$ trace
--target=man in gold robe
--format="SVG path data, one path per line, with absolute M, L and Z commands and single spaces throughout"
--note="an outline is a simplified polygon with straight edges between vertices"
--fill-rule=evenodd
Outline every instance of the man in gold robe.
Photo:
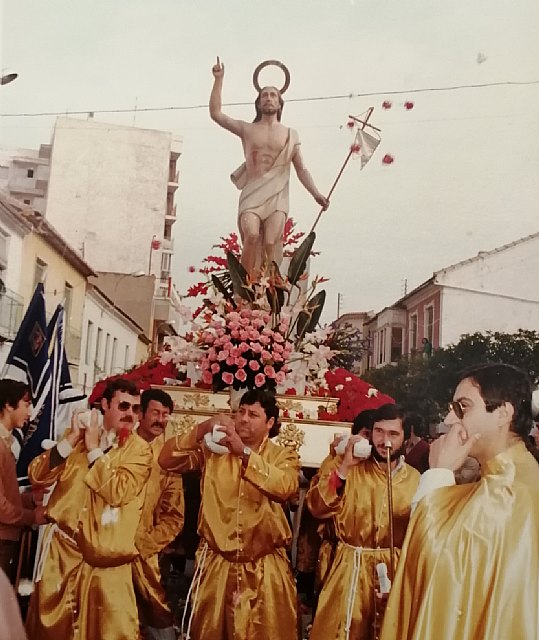
M 445 422 L 451 430 L 431 446 L 430 469 L 424 473 L 414 502 L 417 506 L 410 524 L 397 573 L 388 602 L 382 634 L 383 640 L 425 640 L 475 640 L 538 639 L 539 632 L 539 465 L 524 445 L 532 423 L 531 386 L 526 374 L 515 367 L 502 364 L 490 364 L 471 369 L 460 376 Z M 455 486 L 454 471 L 460 467 L 468 455 L 477 458 L 482 468 L 480 481 Z
M 185 637 L 194 640 L 263 640 L 267 639 L 296 640 L 296 590 L 287 554 L 292 535 L 282 505 L 298 491 L 299 461 L 295 451 L 275 444 L 270 440 L 278 431 L 278 409 L 274 395 L 265 391 L 255 389 L 247 391 L 241 400 L 234 422 L 227 416 L 217 416 L 168 441 L 162 450 L 159 461 L 164 468 L 182 473 L 197 469 L 202 470 L 202 497 L 198 529 L 201 539 L 197 560 L 197 567 L 192 583 L 192 614 L 183 616 L 182 627 Z M 222 439 L 219 444 L 227 448 L 229 453 L 220 454 L 211 451 L 201 440 L 215 438 L 217 432 Z
M 140 394 L 132 381 L 117 379 L 107 385 L 101 403 L 103 414 L 103 428 L 99 426 L 99 412 L 93 409 L 89 423 L 83 422 L 80 414 L 74 414 L 71 427 L 59 444 L 36 458 L 29 467 L 29 478 L 34 486 L 49 487 L 56 483 L 46 508 L 46 514 L 50 524 L 45 534 L 27 621 L 27 633 L 32 640 L 132 640 L 138 635 L 138 616 L 132 577 L 132 561 L 139 555 L 135 543 L 135 535 L 139 524 L 147 481 L 151 471 L 152 455 L 150 448 L 139 436 L 132 432 L 140 407 Z
M 150 389 L 143 392 L 141 399 L 141 416 L 137 434 L 150 445 L 153 457 L 152 471 L 148 481 L 142 514 L 135 541 L 136 546 L 140 555 L 133 561 L 133 580 L 141 619 L 145 627 L 148 640 L 177 640 L 173 625 L 173 618 L 167 603 L 165 592 L 161 584 L 161 575 L 159 565 L 159 553 L 169 545 L 182 530 L 184 519 L 184 501 L 182 475 L 164 471 L 158 464 L 158 458 L 165 441 L 164 434 L 169 417 L 174 407 L 173 401 L 169 394 L 160 389 Z
M 314 640 L 369 640 L 375 637 L 375 632 L 378 582 L 375 578 L 377 563 L 384 563 L 390 568 L 390 547 L 387 484 L 386 443 L 391 441 L 391 469 L 393 488 L 394 543 L 397 551 L 403 542 L 410 514 L 412 500 L 419 481 L 419 473 L 403 461 L 404 440 L 409 434 L 405 432 L 403 424 L 404 413 L 397 405 L 387 404 L 376 410 L 372 435 L 372 454 L 367 460 L 354 456 L 354 444 L 363 440 L 361 435 L 350 435 L 344 455 L 326 458 L 321 468 L 318 482 L 313 484 L 307 496 L 307 505 L 315 517 L 333 520 L 337 541 L 334 558 L 321 592 L 310 638 Z

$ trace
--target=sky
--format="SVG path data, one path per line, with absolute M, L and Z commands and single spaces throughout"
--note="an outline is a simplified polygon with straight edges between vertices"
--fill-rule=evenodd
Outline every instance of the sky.
M 321 192 L 328 193 L 352 142 L 347 118 L 375 107 L 371 122 L 382 130 L 380 147 L 362 172 L 356 159 L 348 164 L 317 229 L 316 249 L 322 253 L 311 263 L 311 273 L 329 278 L 324 321 L 337 317 L 337 296 L 341 293 L 341 313 L 383 309 L 430 277 L 438 269 L 539 231 L 539 43 L 539 3 L 535 0 L 431 0 L 273 0 L 4 0 L 0 19 L 1 67 L 19 72 L 18 80 L 0 89 L 0 114 L 138 109 L 126 114 L 95 114 L 96 120 L 172 131 L 183 138 L 173 271 L 180 292 L 196 280 L 187 267 L 198 266 L 220 237 L 235 231 L 238 193 L 228 176 L 243 160 L 240 140 L 211 121 L 206 107 L 213 80 L 211 70 L 217 55 L 225 64 L 223 101 L 249 104 L 223 108 L 230 116 L 251 121 L 254 113 L 253 69 L 263 60 L 279 59 L 290 69 L 291 83 L 285 97 L 283 123 L 299 130 L 304 160 Z M 0 145 L 35 148 L 50 141 L 54 117 L 0 116 Z M 299 230 L 309 231 L 319 208 L 293 175 L 290 212 Z M 261 76 L 262 84 L 281 84 L 280 71 L 269 68 Z M 141 109 L 172 106 L 182 109 L 146 112 Z M 439 90 L 457 86 L 495 84 L 487 87 Z M 395 159 L 389 166 L 381 162 L 387 153 Z M 384 100 L 392 101 L 392 109 L 382 109 Z M 411 111 L 402 105 L 413 102 Z

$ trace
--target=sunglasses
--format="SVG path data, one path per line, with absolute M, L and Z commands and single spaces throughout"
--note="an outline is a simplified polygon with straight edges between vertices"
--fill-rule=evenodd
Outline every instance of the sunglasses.
M 133 404 L 127 401 L 122 401 L 118 403 L 118 409 L 121 411 L 127 411 L 131 408 L 133 412 L 134 413 L 138 413 L 140 410 L 141 405 L 139 404 Z
M 464 416 L 464 408 L 460 401 L 456 400 L 457 401 L 450 401 L 448 404 L 448 408 L 449 412 L 453 411 L 458 419 L 462 420 Z

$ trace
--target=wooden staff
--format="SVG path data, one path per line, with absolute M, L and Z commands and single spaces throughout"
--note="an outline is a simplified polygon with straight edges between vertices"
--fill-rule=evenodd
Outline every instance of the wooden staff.
M 391 459 L 392 443 L 388 440 L 385 444 L 386 452 L 387 474 L 388 509 L 390 545 L 390 572 L 389 579 L 393 582 L 395 576 L 394 555 L 394 544 L 393 499 L 392 484 Z
M 339 181 L 353 153 L 353 144 L 351 147 L 342 166 L 341 167 L 335 180 L 327 196 L 328 201 L 335 190 L 337 184 Z M 377 131 L 381 130 L 367 123 L 374 110 L 374 107 L 369 107 L 365 120 L 361 120 L 354 116 L 349 116 L 349 118 L 361 124 L 362 131 L 367 126 Z M 316 227 L 324 210 L 322 207 L 310 231 L 312 234 Z

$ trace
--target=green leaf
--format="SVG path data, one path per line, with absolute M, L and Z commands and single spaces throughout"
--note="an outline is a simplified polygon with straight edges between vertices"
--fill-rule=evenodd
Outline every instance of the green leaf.
M 326 295 L 326 291 L 322 290 L 315 295 L 308 301 L 307 300 L 306 308 L 298 314 L 297 327 L 296 329 L 298 341 L 302 341 L 306 333 L 310 333 L 314 331 L 319 321 L 325 303 Z
M 315 232 L 310 232 L 306 237 L 298 248 L 294 251 L 289 265 L 287 277 L 291 285 L 295 286 L 301 275 L 305 272 L 307 263 L 313 247 L 316 236 Z
M 216 275 L 212 273 L 211 278 L 213 285 L 225 298 L 228 301 L 235 305 L 232 287 L 227 287 L 225 283 Z
M 253 302 L 255 298 L 254 293 L 249 284 L 249 278 L 247 272 L 238 259 L 232 252 L 227 252 L 226 257 L 234 293 L 243 299 L 249 302 Z

